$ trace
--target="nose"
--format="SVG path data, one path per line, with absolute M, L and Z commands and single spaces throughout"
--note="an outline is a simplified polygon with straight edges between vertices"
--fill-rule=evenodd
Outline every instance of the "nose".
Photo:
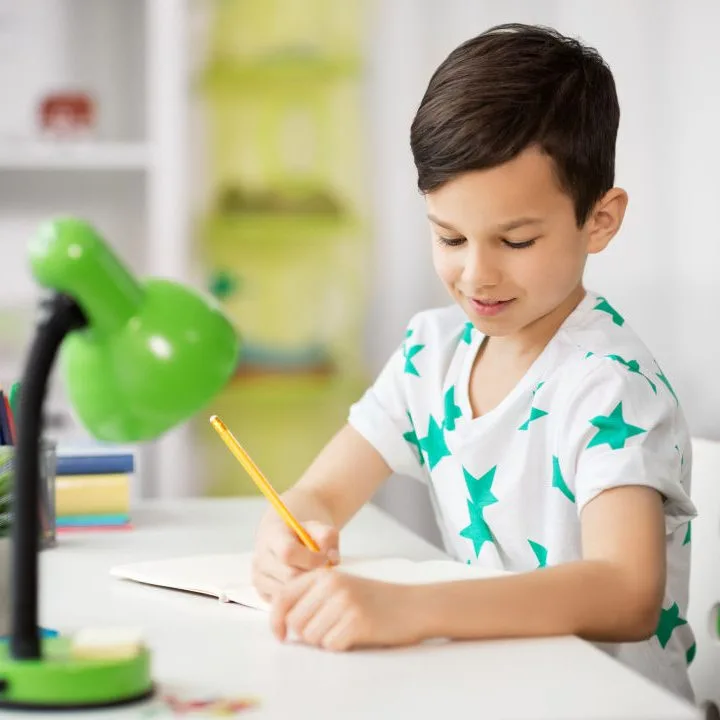
M 486 287 L 492 287 L 499 284 L 502 276 L 500 265 L 500 259 L 497 252 L 489 243 L 477 242 L 468 242 L 464 266 L 462 274 L 463 285 L 470 290 L 475 290 Z

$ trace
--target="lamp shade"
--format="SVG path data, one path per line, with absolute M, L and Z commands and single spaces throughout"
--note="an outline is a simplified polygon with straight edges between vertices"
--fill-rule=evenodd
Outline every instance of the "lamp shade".
M 69 334 L 62 345 L 60 357 L 62 372 L 70 401 L 80 421 L 98 439 L 111 442 L 126 442 L 152 439 L 185 420 L 203 407 L 228 381 L 237 365 L 239 340 L 231 324 L 213 300 L 177 283 L 162 279 L 136 280 L 91 226 L 73 217 L 45 223 L 30 244 L 30 260 L 32 273 L 40 285 L 70 296 L 82 310 L 87 320 L 86 326 Z

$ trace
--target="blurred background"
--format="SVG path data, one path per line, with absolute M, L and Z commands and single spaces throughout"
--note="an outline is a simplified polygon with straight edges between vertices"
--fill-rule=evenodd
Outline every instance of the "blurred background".
M 291 484 L 346 417 L 347 411 L 401 340 L 405 324 L 414 311 L 448 302 L 432 271 L 427 230 L 408 143 L 410 123 L 432 71 L 458 43 L 500 22 L 549 24 L 598 48 L 615 74 L 622 112 L 615 181 L 631 195 L 625 226 L 608 251 L 590 261 L 586 285 L 605 294 L 648 343 L 681 399 L 693 434 L 720 439 L 720 337 L 715 330 L 720 237 L 715 211 L 719 199 L 720 55 L 715 48 L 720 5 L 703 1 L 607 0 L 603 4 L 557 0 L 223 0 L 0 0 L 0 355 L 0 380 L 5 386 L 20 376 L 39 296 L 26 264 L 26 242 L 44 218 L 67 213 L 90 219 L 136 274 L 173 277 L 214 295 L 229 314 L 245 341 L 235 376 L 213 404 L 186 425 L 138 451 L 141 458 L 133 489 L 134 497 L 250 494 L 254 487 L 206 423 L 209 413 L 220 414 L 279 490 Z M 375 501 L 431 540 L 438 540 L 424 489 L 396 476 L 381 489 Z M 54 378 L 46 431 L 68 447 L 90 442 L 71 416 L 59 378 Z

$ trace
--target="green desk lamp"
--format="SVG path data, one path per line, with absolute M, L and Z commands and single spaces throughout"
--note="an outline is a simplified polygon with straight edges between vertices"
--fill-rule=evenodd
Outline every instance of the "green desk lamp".
M 0 708 L 64 709 L 112 706 L 143 699 L 152 695 L 149 653 L 144 648 L 131 657 L 99 659 L 75 658 L 68 638 L 43 638 L 41 642 L 38 629 L 39 461 L 42 409 L 49 375 L 59 349 L 69 398 L 82 424 L 98 439 L 115 443 L 153 439 L 194 414 L 224 386 L 236 366 L 239 342 L 231 325 L 219 309 L 194 292 L 168 280 L 150 279 L 138 283 L 90 226 L 76 219 L 63 219 L 44 225 L 30 245 L 31 269 L 38 283 L 54 292 L 42 306 L 42 311 L 25 366 L 19 407 L 13 530 L 11 630 L 10 642 L 0 644 Z

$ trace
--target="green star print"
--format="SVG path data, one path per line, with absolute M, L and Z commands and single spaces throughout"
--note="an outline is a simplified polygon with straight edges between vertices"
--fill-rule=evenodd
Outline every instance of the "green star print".
M 489 471 L 477 479 L 463 467 L 463 472 L 467 489 L 473 505 L 479 509 L 484 509 L 485 507 L 498 501 L 491 491 L 497 466 L 493 466 Z
M 547 415 L 547 412 L 537 408 L 531 406 L 530 417 L 517 429 L 523 431 L 528 430 L 530 423 L 536 420 Z
M 455 388 L 453 385 L 446 393 L 444 399 L 444 406 L 445 418 L 443 422 L 444 428 L 451 431 L 455 430 L 456 425 L 455 420 L 459 419 L 462 415 L 461 408 L 455 404 L 454 396 Z
M 418 344 L 404 350 L 405 363 L 404 368 L 404 373 L 419 376 L 420 374 L 412 361 L 413 357 L 419 353 L 425 346 L 424 344 Z
M 599 303 L 592 309 L 607 313 L 611 316 L 613 321 L 616 325 L 621 326 L 624 324 L 624 318 L 608 303 L 604 297 L 598 296 Z
M 545 381 L 540 381 L 535 387 L 532 391 L 533 397 L 538 392 L 545 383 Z
M 403 434 L 403 437 L 408 443 L 416 448 L 418 452 L 420 465 L 423 466 L 425 462 L 419 440 L 410 413 L 406 411 L 407 416 L 411 426 L 411 430 Z
M 697 648 L 694 642 L 688 649 L 686 653 L 686 662 L 689 667 L 695 657 Z
M 687 621 L 679 616 L 679 608 L 676 602 L 668 609 L 661 609 L 660 619 L 655 633 L 662 648 L 665 648 L 670 639 L 675 628 L 685 625 Z
M 471 344 L 472 336 L 473 325 L 471 322 L 467 322 L 464 327 L 463 333 L 460 339 L 467 344 Z
M 557 456 L 553 456 L 552 460 L 553 464 L 553 468 L 552 487 L 558 488 L 572 503 L 575 503 L 575 497 L 573 493 L 569 488 L 565 482 L 560 468 L 559 459 Z
M 420 447 L 426 452 L 429 468 L 432 470 L 442 458 L 451 455 L 445 441 L 443 429 L 431 415 L 429 423 L 428 433 L 425 438 L 420 439 Z
M 590 423 L 598 429 L 597 433 L 590 441 L 586 448 L 589 448 L 607 443 L 611 448 L 615 450 L 624 448 L 626 442 L 629 438 L 647 432 L 643 429 L 626 423 L 622 414 L 622 401 L 615 408 L 609 416 L 598 416 L 590 420 Z
M 646 379 L 655 394 L 657 394 L 657 387 L 648 377 L 641 372 L 639 364 L 637 360 L 633 360 L 627 361 L 619 355 L 607 355 L 606 357 L 619 363 L 626 367 L 630 372 L 639 374 Z
M 546 548 L 542 545 L 529 539 L 528 538 L 528 543 L 529 543 L 539 563 L 537 567 L 540 568 L 545 567 L 547 563 L 546 561 L 548 552 Z
M 685 534 L 682 545 L 685 545 L 690 544 L 691 540 L 691 523 L 690 520 L 687 524 L 686 534 Z
M 460 531 L 459 535 L 472 541 L 475 554 L 478 558 L 481 548 L 485 542 L 493 542 L 492 534 L 486 522 L 483 517 L 483 509 L 475 506 L 471 500 L 467 500 L 468 510 L 470 520 L 470 524 Z
M 670 392 L 675 400 L 676 404 L 680 404 L 678 398 L 672 386 L 667 378 L 661 370 L 659 373 L 656 373 L 657 376 Z

